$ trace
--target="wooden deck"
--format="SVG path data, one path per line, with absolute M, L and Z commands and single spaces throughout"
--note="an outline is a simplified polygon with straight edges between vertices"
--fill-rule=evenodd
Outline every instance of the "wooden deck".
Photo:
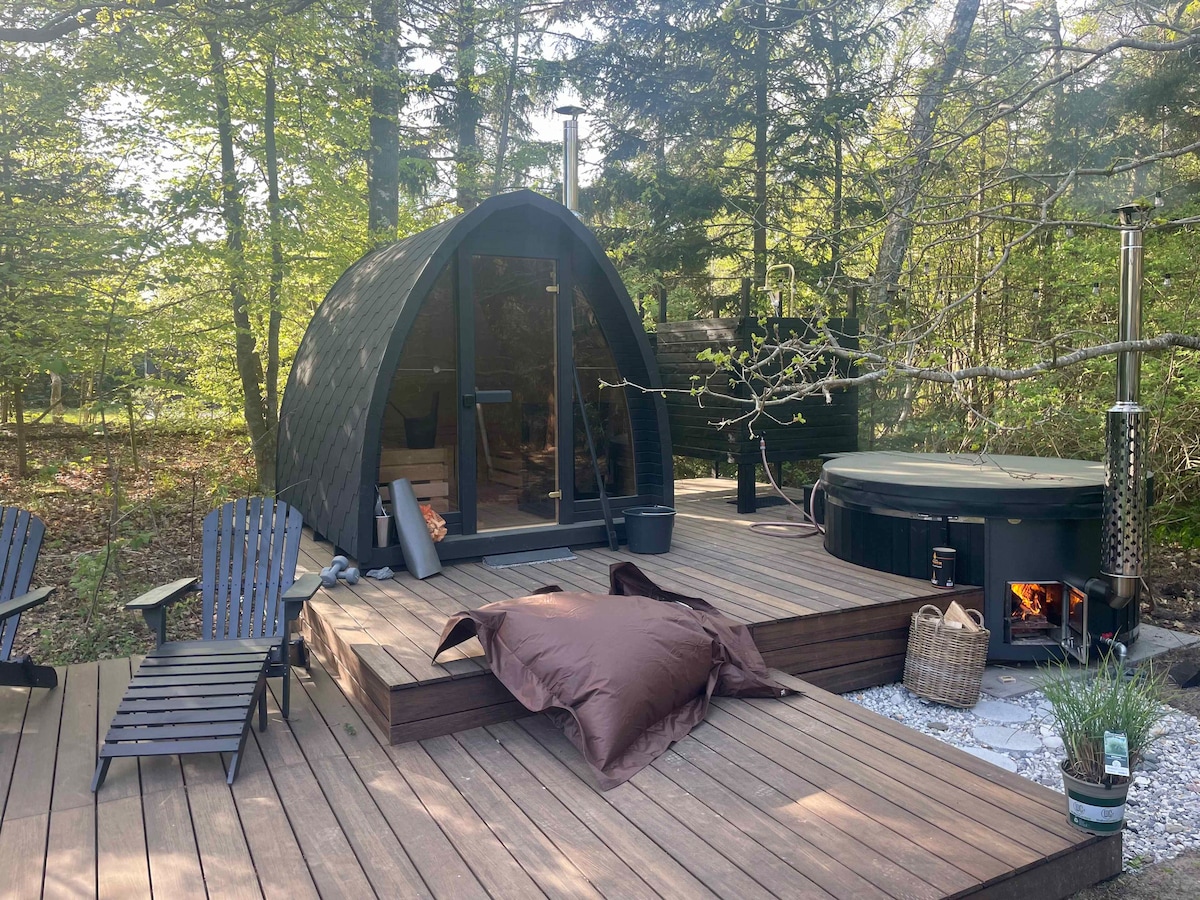
M 1055 900 L 1120 871 L 1122 837 L 1091 838 L 1066 825 L 1062 796 L 814 688 L 782 701 L 720 700 L 706 722 L 628 784 L 599 794 L 577 752 L 540 716 L 397 746 L 381 742 L 319 663 L 307 675 L 296 669 L 290 722 L 280 719 L 274 680 L 269 730 L 251 739 L 240 777 L 227 787 L 219 756 L 117 759 L 99 796 L 88 791 L 97 743 L 131 675 L 129 659 L 60 668 L 57 689 L 0 688 L 0 893 L 5 897 L 225 898 L 506 897 L 772 897 L 861 899 L 978 897 L 999 900 Z
M 714 479 L 677 481 L 675 536 L 670 554 L 647 556 L 604 548 L 574 549 L 577 560 L 496 570 L 477 562 L 447 564 L 442 574 L 422 582 L 403 572 L 390 581 L 362 581 L 320 592 L 305 610 L 305 634 L 313 648 L 344 689 L 367 709 L 374 724 L 395 744 L 517 718 L 525 711 L 492 675 L 475 640 L 433 662 L 431 656 L 447 617 L 465 608 L 525 594 L 550 582 L 568 589 L 607 593 L 609 564 L 632 560 L 665 588 L 708 599 L 730 617 L 749 626 L 768 664 L 831 690 L 843 691 L 900 680 L 910 617 L 925 602 L 945 606 L 951 597 L 968 607 L 980 608 L 983 594 L 975 587 L 939 592 L 926 581 L 866 570 L 826 554 L 819 538 L 788 539 L 751 531 L 749 523 L 780 520 L 791 510 L 777 505 L 747 516 L 735 513 L 736 481 Z M 334 548 L 309 537 L 301 545 L 301 564 L 314 571 L 329 564 Z

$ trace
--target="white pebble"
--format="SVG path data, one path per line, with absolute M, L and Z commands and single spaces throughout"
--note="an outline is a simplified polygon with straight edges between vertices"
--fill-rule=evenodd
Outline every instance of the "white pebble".
M 1152 732 L 1159 738 L 1153 746 L 1153 761 L 1158 770 L 1138 773 L 1131 788 L 1123 844 L 1127 870 L 1129 861 L 1167 860 L 1186 850 L 1200 847 L 1200 752 L 1196 735 L 1200 735 L 1200 720 L 1173 710 Z M 980 725 L 993 724 L 975 715 L 973 711 L 935 705 L 907 691 L 898 683 L 845 695 L 848 700 L 959 748 L 979 748 L 972 731 Z M 1021 776 L 1062 793 L 1062 741 L 1054 731 L 1050 709 L 1043 695 L 1036 691 L 1004 702 L 1021 706 L 1031 714 L 1028 721 L 1013 723 L 1010 727 L 1025 734 L 1037 748 L 1011 759 Z

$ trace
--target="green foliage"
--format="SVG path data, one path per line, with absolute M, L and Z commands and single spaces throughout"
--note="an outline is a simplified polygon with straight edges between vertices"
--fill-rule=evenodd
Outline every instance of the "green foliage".
M 18 385 L 35 372 L 68 371 L 90 354 L 87 344 L 96 335 L 95 296 L 106 291 L 121 268 L 115 258 L 128 251 L 131 234 L 120 219 L 130 214 L 127 202 L 135 198 L 117 192 L 112 161 L 94 143 L 83 122 L 99 112 L 104 97 L 86 72 L 73 65 L 71 55 L 39 49 L 27 52 L 0 43 L 0 380 Z
M 396 236 L 414 233 L 493 191 L 527 186 L 557 195 L 557 141 L 540 140 L 535 127 L 557 102 L 578 97 L 586 107 L 584 216 L 616 261 L 650 328 L 663 289 L 671 320 L 734 313 L 740 278 L 772 262 L 795 266 L 799 312 L 819 316 L 846 308 L 848 280 L 870 281 L 901 170 L 913 157 L 909 124 L 925 73 L 936 58 L 944 10 L 924 0 L 827 4 L 605 0 L 535 6 L 518 0 L 399 5 L 397 33 L 384 35 L 373 4 L 139 6 L 103 12 L 95 23 L 44 42 L 0 45 L 0 380 L 44 404 L 48 372 L 61 374 L 85 428 L 99 415 L 172 429 L 191 422 L 219 431 L 244 415 L 247 398 L 275 402 L 304 329 L 330 284 L 367 249 L 367 168 L 383 159 L 369 129 L 377 88 L 399 93 L 399 136 L 394 155 L 403 190 Z M 1015 367 L 1114 335 L 1116 250 L 1110 206 L 1163 191 L 1171 219 L 1200 214 L 1200 161 L 1179 149 L 1200 138 L 1193 110 L 1200 92 L 1196 4 L 1171 7 L 1007 5 L 984 1 L 970 37 L 966 62 L 937 110 L 927 178 L 910 214 L 914 230 L 900 278 L 881 309 L 858 307 L 874 324 L 867 347 L 943 370 L 986 363 Z M 1002 451 L 1098 457 L 1103 413 L 1111 398 L 1111 360 L 1099 360 L 1029 382 L 918 386 L 890 376 L 863 393 L 864 446 Z M 1145 359 L 1144 396 L 1154 418 L 1150 450 L 1161 491 L 1155 514 L 1161 533 L 1192 541 L 1200 479 L 1200 367 L 1183 351 Z M 1198 289 L 1194 226 L 1147 236 L 1146 331 L 1195 332 Z M 242 225 L 240 252 L 232 253 L 215 117 L 220 101 L 227 100 Z M 0 28 L 71 21 L 73 7 L 55 1 L 11 9 Z M 252 378 L 239 379 L 232 302 L 235 282 L 244 295 Z M 1163 41 L 1164 50 L 1074 55 L 1062 46 L 1099 47 L 1129 35 Z M 399 48 L 395 69 L 381 72 L 368 61 L 379 41 Z M 216 95 L 213 40 L 223 49 L 228 96 Z M 751 313 L 767 314 L 768 298 L 756 283 Z M 268 204 L 270 170 L 278 173 L 278 206 Z M 269 122 L 267 80 L 275 85 Z
M 118 541 L 92 552 L 80 553 L 75 559 L 69 584 L 83 606 L 90 608 L 99 601 L 111 601 L 115 595 L 113 589 L 102 586 L 115 556 L 120 550 L 124 542 Z
M 1144 753 L 1155 740 L 1154 728 L 1169 711 L 1161 703 L 1161 694 L 1167 673 L 1142 669 L 1129 673 L 1112 650 L 1103 653 L 1095 670 L 1080 672 L 1063 663 L 1050 666 L 1044 672 L 1040 687 L 1051 707 L 1056 730 L 1063 740 L 1069 773 L 1085 781 L 1110 784 L 1125 781 L 1125 777 L 1105 775 L 1103 737 L 1105 732 L 1123 733 L 1127 737 L 1131 772 L 1140 764 Z

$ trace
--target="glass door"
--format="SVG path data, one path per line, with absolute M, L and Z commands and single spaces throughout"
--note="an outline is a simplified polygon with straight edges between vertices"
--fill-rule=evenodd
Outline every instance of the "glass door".
M 474 338 L 475 502 L 477 531 L 553 524 L 559 521 L 557 363 L 556 309 L 558 285 L 556 260 L 490 255 L 471 255 L 469 277 Z

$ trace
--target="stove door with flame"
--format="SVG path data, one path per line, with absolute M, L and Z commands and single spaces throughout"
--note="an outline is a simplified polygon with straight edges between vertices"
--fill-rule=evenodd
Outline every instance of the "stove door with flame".
M 1090 643 L 1087 630 L 1087 601 L 1085 592 L 1061 581 L 1008 582 L 1008 607 L 1005 629 L 1007 642 L 1014 645 L 1029 645 L 1060 646 L 1069 656 L 1086 663 Z
M 1067 594 L 1068 614 L 1064 623 L 1063 632 L 1060 644 L 1067 653 L 1083 665 L 1088 663 L 1091 641 L 1088 629 L 1088 596 L 1086 592 L 1068 583 Z

